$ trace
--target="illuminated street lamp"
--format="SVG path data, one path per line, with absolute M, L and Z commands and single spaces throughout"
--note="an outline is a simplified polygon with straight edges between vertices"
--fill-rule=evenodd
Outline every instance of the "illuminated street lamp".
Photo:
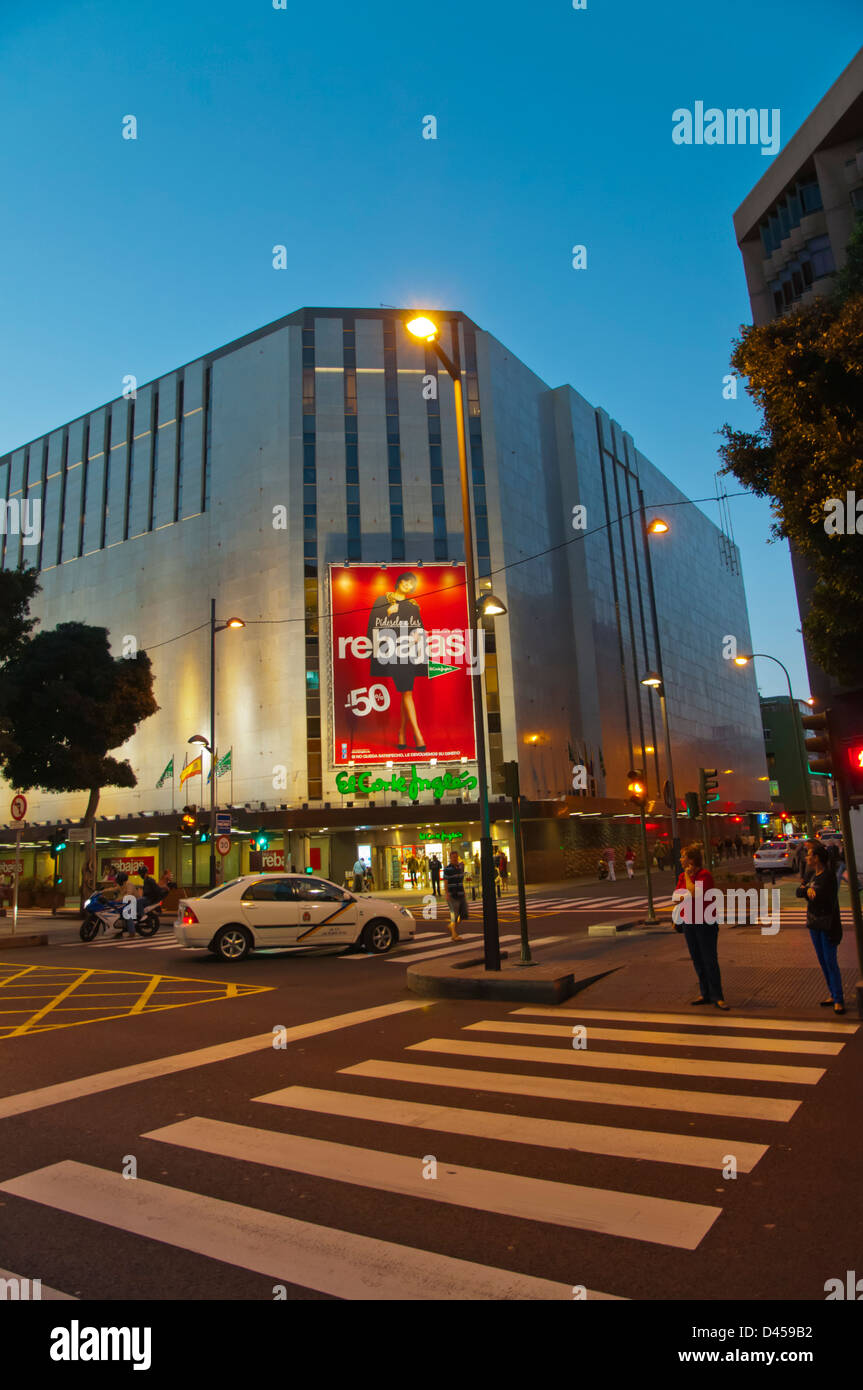
M 790 676 L 788 670 L 780 660 L 768 654 L 760 653 L 753 653 L 746 655 L 741 654 L 734 658 L 734 664 L 742 668 L 755 658 L 768 659 L 780 666 L 784 673 L 787 682 L 789 703 L 791 708 L 792 723 L 795 733 L 803 780 L 804 808 L 807 826 L 807 834 L 810 840 L 815 840 L 815 835 L 811 795 L 810 776 L 797 705 L 794 700 Z M 811 705 L 815 702 L 810 698 L 805 702 Z
M 680 846 L 677 819 L 677 808 L 672 765 L 670 736 L 664 687 L 661 646 L 649 541 L 651 535 L 664 535 L 670 531 L 670 525 L 663 518 L 655 517 L 648 524 L 643 491 L 639 485 L 638 492 L 643 547 L 648 585 L 648 591 L 656 652 L 656 670 L 648 673 L 641 683 L 659 691 L 665 736 L 667 771 L 669 790 L 673 854 L 675 871 L 678 875 L 681 871 Z
M 210 753 L 210 774 L 209 883 L 211 889 L 216 886 L 216 856 L 215 843 L 216 821 L 216 778 L 215 755 L 215 637 L 218 632 L 230 629 L 234 630 L 244 628 L 245 624 L 244 620 L 236 616 L 230 618 L 221 624 L 217 623 L 215 612 L 216 600 L 211 598 L 210 628 L 210 736 L 208 741 L 203 735 L 197 734 L 191 737 L 187 742 L 201 744 Z
M 680 841 L 677 817 L 677 806 L 672 763 L 671 742 L 664 682 L 659 671 L 651 671 L 641 678 L 641 684 L 656 690 L 659 695 L 664 730 L 669 791 L 672 844 L 675 871 L 678 875 L 681 871 L 680 852 Z
M 427 343 L 446 369 L 453 383 L 457 431 L 465 555 L 469 625 L 474 634 L 475 650 L 479 650 L 478 627 L 483 617 L 498 615 L 506 611 L 505 605 L 491 593 L 478 602 L 474 557 L 464 406 L 457 332 L 454 336 L 456 361 L 452 360 L 440 345 L 438 326 L 426 316 L 418 316 L 406 323 L 406 328 L 414 337 Z M 500 971 L 500 944 L 489 803 L 488 779 L 481 677 L 475 662 L 471 675 L 476 739 L 481 831 L 480 842 L 483 915 L 484 965 L 490 971 Z

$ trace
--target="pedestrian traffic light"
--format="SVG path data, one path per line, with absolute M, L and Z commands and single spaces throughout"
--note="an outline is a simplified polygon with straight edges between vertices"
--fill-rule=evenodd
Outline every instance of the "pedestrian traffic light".
M 181 834 L 189 836 L 193 838 L 196 830 L 197 822 L 196 807 L 188 805 L 183 808 L 181 819 Z
M 826 712 L 803 717 L 801 721 L 804 730 L 813 730 L 817 737 L 810 737 L 805 740 L 806 757 L 810 771 L 834 775 L 833 751 L 830 726 Z
M 639 769 L 629 770 L 627 788 L 630 801 L 641 809 L 645 807 L 647 799 L 647 787 L 643 771 Z
M 685 792 L 685 798 L 687 814 L 690 818 L 698 818 L 700 815 L 700 807 L 699 794 L 693 791 Z
M 263 827 L 251 838 L 251 849 L 257 852 L 262 852 L 267 850 L 269 843 L 269 836 L 267 831 Z
M 61 853 L 67 846 L 67 839 L 64 831 L 58 829 L 52 833 L 51 842 L 51 853 L 56 856 Z
M 717 768 L 711 769 L 699 768 L 699 792 L 702 804 L 706 809 L 708 805 L 719 800 Z

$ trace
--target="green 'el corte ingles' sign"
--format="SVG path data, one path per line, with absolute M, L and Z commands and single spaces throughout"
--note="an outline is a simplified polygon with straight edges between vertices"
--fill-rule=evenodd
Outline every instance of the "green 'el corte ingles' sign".
M 399 792 L 415 801 L 421 791 L 432 791 L 436 797 L 448 791 L 471 790 L 477 786 L 477 779 L 465 770 L 454 772 L 447 771 L 431 779 L 420 778 L 412 764 L 409 779 L 404 774 L 394 774 L 389 780 L 379 777 L 370 783 L 371 771 L 352 774 L 341 772 L 336 775 L 337 790 L 342 794 L 368 794 L 381 791 Z

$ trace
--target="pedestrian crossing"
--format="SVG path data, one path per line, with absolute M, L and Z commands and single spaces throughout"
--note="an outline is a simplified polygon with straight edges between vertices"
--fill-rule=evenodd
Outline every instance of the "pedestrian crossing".
M 704 1183 L 703 1173 L 724 1177 L 732 1158 L 740 1180 L 753 1172 L 860 1026 L 851 1022 L 684 1015 L 526 1005 L 493 1018 L 474 1018 L 450 1037 L 416 1037 L 395 1057 L 373 1056 L 339 1067 L 313 1085 L 293 1084 L 248 1097 L 261 1111 L 261 1124 L 229 1122 L 215 1114 L 193 1114 L 142 1132 L 140 1139 L 160 1146 L 157 1164 L 167 1181 L 125 1182 L 121 1173 L 66 1159 L 0 1182 L 0 1192 L 135 1236 L 333 1297 L 369 1300 L 572 1300 L 574 1284 L 583 1286 L 607 1249 L 610 1269 L 648 1271 L 651 1250 L 695 1251 L 710 1235 L 739 1184 Z M 424 1247 L 424 1211 L 470 1212 L 477 1249 L 491 1248 L 489 1237 L 511 1219 L 538 1224 L 571 1259 L 573 1284 L 560 1280 L 560 1259 L 548 1279 L 535 1263 L 526 1271 L 457 1258 Z M 394 1198 L 414 1202 L 410 1244 L 301 1219 L 304 1178 L 362 1190 L 385 1212 Z M 283 1173 L 294 1175 L 272 1212 L 172 1184 L 172 1154 L 224 1159 L 250 1184 Z M 673 1175 L 672 1198 L 652 1193 L 647 1164 Z M 568 1159 L 551 1177 L 535 1176 L 540 1154 Z M 627 1293 L 589 1288 L 588 1299 L 621 1299 Z M 675 1089 L 674 1076 L 687 1077 L 686 1089 Z M 595 1159 L 618 1161 L 607 1172 Z M 199 1161 L 182 1172 L 203 1172 Z M 498 1264 L 519 1264 L 515 1253 Z
M 482 942 L 482 934 L 478 932 L 461 933 L 461 942 L 453 944 L 450 932 L 422 932 L 409 941 L 399 944 L 392 954 L 375 954 L 363 951 L 340 955 L 335 958 L 347 962 L 373 962 L 405 966 L 421 961 L 478 950 Z M 206 948 L 190 948 L 182 946 L 172 932 L 168 937 L 162 935 L 149 939 L 134 938 L 99 941 L 88 944 L 88 950 L 111 948 L 152 952 L 182 950 L 186 953 L 205 954 Z M 531 939 L 531 948 L 558 943 L 566 938 L 557 935 Z M 501 946 L 510 945 L 520 940 L 519 934 L 505 934 L 500 936 Z M 81 942 L 67 942 L 61 944 L 66 949 L 80 948 Z
M 589 910 L 593 912 L 613 911 L 617 914 L 631 911 L 636 914 L 646 912 L 648 905 L 647 897 L 640 895 L 628 895 L 612 896 L 605 895 L 580 897 L 527 897 L 526 902 L 528 916 L 552 915 L 558 913 Z M 501 899 L 498 906 L 498 915 L 501 920 L 518 920 L 519 910 L 517 898 Z M 655 894 L 653 900 L 656 911 L 670 911 L 672 900 L 670 894 Z

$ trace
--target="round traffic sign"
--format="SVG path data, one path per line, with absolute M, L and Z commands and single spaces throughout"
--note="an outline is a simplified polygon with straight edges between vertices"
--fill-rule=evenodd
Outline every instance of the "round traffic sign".
M 18 794 L 13 797 L 11 805 L 11 814 L 13 819 L 17 821 L 23 820 L 27 812 L 27 800 L 23 795 Z
M 220 835 L 216 840 L 216 849 L 219 854 L 224 857 L 230 852 L 231 846 L 231 840 L 229 836 L 225 835 Z

